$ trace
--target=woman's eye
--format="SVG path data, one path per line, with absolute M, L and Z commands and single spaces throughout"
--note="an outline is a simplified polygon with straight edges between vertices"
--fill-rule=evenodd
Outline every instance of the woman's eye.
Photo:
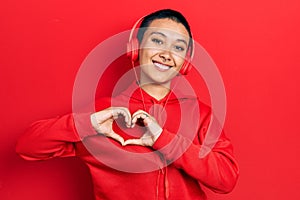
M 184 51 L 186 49 L 184 47 L 180 46 L 176 46 L 174 47 L 176 51 Z
M 159 39 L 155 38 L 153 38 L 152 41 L 153 42 L 157 44 L 161 44 L 159 45 L 163 44 L 163 41 Z

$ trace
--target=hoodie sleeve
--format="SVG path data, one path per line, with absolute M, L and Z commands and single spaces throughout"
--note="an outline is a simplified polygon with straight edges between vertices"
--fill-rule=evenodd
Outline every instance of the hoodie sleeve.
M 194 178 L 199 182 L 215 192 L 222 193 L 229 193 L 234 187 L 238 177 L 239 171 L 237 163 L 233 155 L 233 149 L 230 140 L 227 138 L 222 130 L 215 144 L 211 149 L 202 144 L 207 132 L 209 125 L 212 121 L 211 112 L 209 111 L 205 113 L 205 117 L 200 120 L 200 125 L 197 135 L 193 141 L 180 134 L 176 134 L 164 129 L 161 135 L 155 143 L 153 148 L 160 151 L 168 162 L 173 162 L 172 164 L 176 167 L 185 171 L 189 175 Z M 204 148 L 210 152 L 202 157 L 200 153 Z M 172 142 L 172 145 L 166 146 L 171 142 Z M 175 158 L 181 155 L 178 159 Z
M 69 114 L 51 119 L 43 120 L 38 121 L 32 124 L 25 133 L 21 136 L 17 142 L 16 147 L 16 152 L 23 158 L 27 160 L 44 160 L 49 159 L 55 157 L 60 157 L 75 156 L 75 143 L 81 141 L 85 137 L 92 135 L 96 135 L 96 133 L 92 127 L 90 121 L 90 113 L 85 113 L 83 114 Z M 78 132 L 78 127 L 82 133 L 79 136 Z M 76 127 L 75 125 L 74 118 L 76 118 Z

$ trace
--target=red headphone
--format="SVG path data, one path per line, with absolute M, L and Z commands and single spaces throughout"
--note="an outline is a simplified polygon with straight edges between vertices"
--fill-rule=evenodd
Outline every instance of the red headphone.
M 139 42 L 136 35 L 133 37 L 134 32 L 135 32 L 138 25 L 143 21 L 144 17 L 142 17 L 135 23 L 130 33 L 129 40 L 127 44 L 127 55 L 131 60 L 133 63 L 138 60 Z M 192 68 L 191 61 L 193 57 L 194 51 L 194 43 L 192 39 L 192 45 L 189 46 L 188 49 L 185 60 L 179 72 L 179 73 L 183 75 L 187 75 Z

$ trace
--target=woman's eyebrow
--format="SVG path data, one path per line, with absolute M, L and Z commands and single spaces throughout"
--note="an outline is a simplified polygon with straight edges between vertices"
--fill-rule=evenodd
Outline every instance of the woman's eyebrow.
M 189 45 L 187 43 L 186 40 L 182 39 L 178 39 L 175 41 L 182 42 L 187 46 Z
M 157 34 L 162 35 L 160 36 L 166 37 L 166 35 L 160 32 L 153 32 L 149 35 Z
M 151 32 L 150 36 L 151 35 L 157 34 L 160 35 L 164 37 L 168 37 L 163 33 L 161 32 Z M 188 44 L 186 40 L 182 39 L 176 39 L 176 41 L 181 42 L 183 42 L 187 47 L 188 45 Z

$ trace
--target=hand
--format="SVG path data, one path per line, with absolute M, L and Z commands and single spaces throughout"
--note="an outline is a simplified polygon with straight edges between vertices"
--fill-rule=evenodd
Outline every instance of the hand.
M 137 139 L 130 139 L 125 141 L 124 144 L 125 145 L 130 145 L 128 144 L 134 145 L 149 146 L 153 146 L 153 145 L 158 138 L 162 132 L 162 129 L 155 119 L 155 118 L 151 116 L 146 112 L 142 110 L 139 110 L 132 115 L 131 128 L 133 128 L 135 124 L 139 123 L 140 121 L 146 128 L 147 126 L 147 130 L 141 138 Z
M 113 131 L 112 127 L 113 121 L 119 117 L 120 115 L 124 116 L 124 119 L 127 127 L 130 128 L 131 126 L 131 115 L 128 109 L 123 107 L 111 107 L 106 109 L 92 114 L 91 117 L 91 122 L 93 127 L 97 132 L 97 133 L 105 135 L 107 137 L 113 138 L 115 140 L 121 143 L 121 145 L 125 145 L 124 143 L 124 139 L 118 134 Z

